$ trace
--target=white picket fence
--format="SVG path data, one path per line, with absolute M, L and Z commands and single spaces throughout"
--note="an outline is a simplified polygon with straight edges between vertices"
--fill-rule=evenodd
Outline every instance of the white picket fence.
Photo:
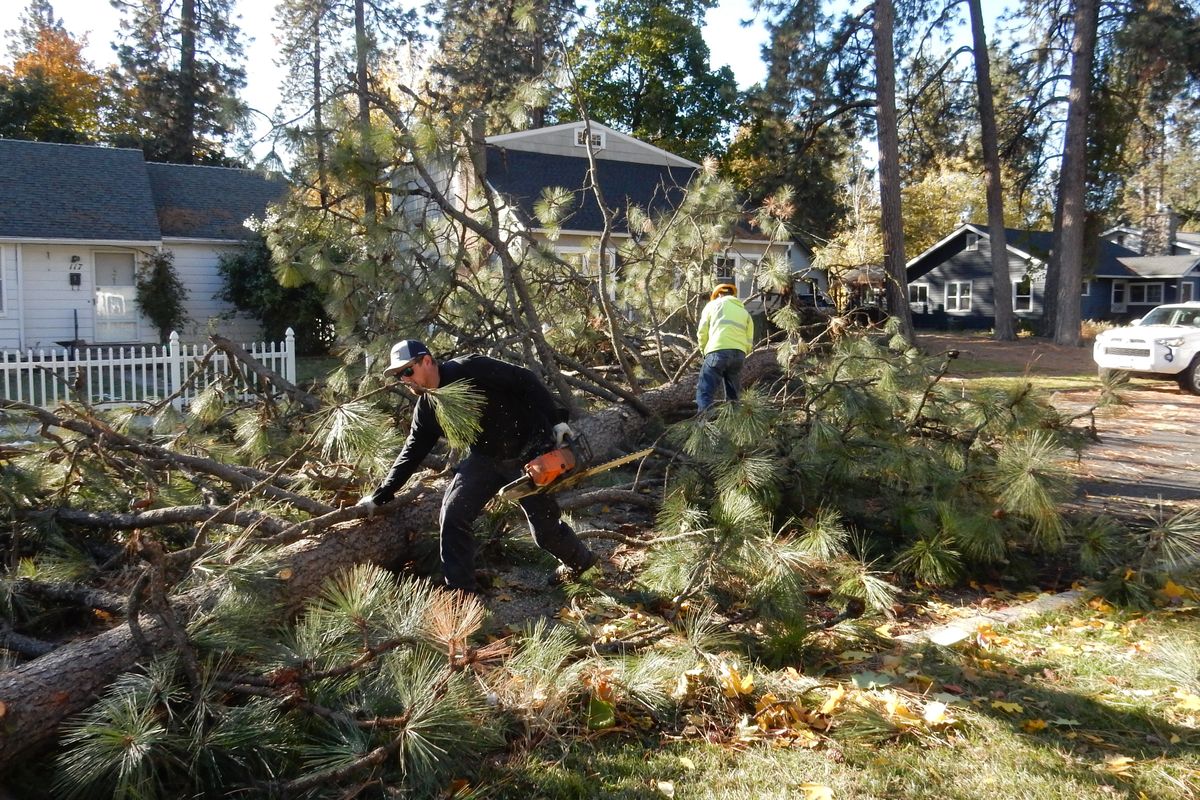
M 172 404 L 179 409 L 189 405 L 194 397 L 215 382 L 223 381 L 232 396 L 244 397 L 254 393 L 250 383 L 259 381 L 241 365 L 231 370 L 228 356 L 222 351 L 215 352 L 205 362 L 208 344 L 182 344 L 177 333 L 172 332 L 168 344 L 161 346 L 91 346 L 29 350 L 0 350 L 0 398 L 50 408 L 65 400 L 84 399 L 94 405 L 109 407 L 154 403 L 173 396 Z M 241 345 L 253 358 L 292 383 L 296 380 L 295 336 L 292 329 L 288 327 L 284 341 Z

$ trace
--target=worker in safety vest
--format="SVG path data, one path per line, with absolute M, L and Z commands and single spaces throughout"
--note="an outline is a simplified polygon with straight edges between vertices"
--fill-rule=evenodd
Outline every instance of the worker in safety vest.
M 697 333 L 698 344 L 704 356 L 697 383 L 696 400 L 698 411 L 703 412 L 714 403 L 719 387 L 723 385 L 726 401 L 735 402 L 740 394 L 740 375 L 746 357 L 752 349 L 753 335 L 753 320 L 737 296 L 734 285 L 723 283 L 713 288 L 710 301 L 703 310 L 699 321 Z

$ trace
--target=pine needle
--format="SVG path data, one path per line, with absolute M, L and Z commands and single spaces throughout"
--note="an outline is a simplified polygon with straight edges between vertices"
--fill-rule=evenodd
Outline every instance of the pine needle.
M 481 416 L 485 403 L 483 396 L 469 381 L 463 380 L 436 389 L 426 391 L 432 403 L 436 418 L 449 444 L 456 449 L 466 449 L 475 441 L 481 430 Z

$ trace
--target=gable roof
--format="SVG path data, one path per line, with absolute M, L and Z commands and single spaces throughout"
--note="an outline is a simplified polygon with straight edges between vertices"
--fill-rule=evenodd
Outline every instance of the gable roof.
M 488 145 L 486 182 L 512 202 L 525 224 L 540 228 L 534 209 L 546 187 L 562 187 L 574 193 L 574 205 L 561 221 L 561 227 L 566 230 L 596 232 L 604 230 L 603 216 L 591 190 L 585 190 L 590 162 L 585 158 L 509 149 Z M 596 179 L 610 208 L 619 212 L 613 227 L 618 232 L 628 232 L 625 210 L 632 203 L 648 211 L 665 210 L 677 206 L 697 167 L 672 167 L 607 159 L 596 159 Z
M 143 242 L 160 240 L 160 230 L 141 151 L 136 150 L 0 139 L 0 238 L 58 240 L 127 241 Z
M 0 239 L 29 239 L 46 241 L 157 242 L 166 237 L 237 241 L 246 239 L 251 233 L 241 225 L 248 216 L 263 214 L 268 204 L 281 198 L 287 184 L 249 170 L 145 162 L 141 150 L 0 139 Z
M 962 239 L 968 233 L 973 233 L 983 239 L 990 239 L 986 226 L 964 224 L 949 235 L 909 262 L 906 268 L 907 281 L 911 281 L 927 273 L 964 248 Z M 1087 257 L 1093 259 L 1095 277 L 1138 277 L 1137 273 L 1122 263 L 1124 259 L 1138 256 L 1135 251 L 1099 237 L 1094 242 L 1095 247 L 1094 256 L 1090 250 Z M 1031 231 L 1005 228 L 1006 247 L 1014 256 L 1042 264 L 1049 260 L 1053 235 L 1050 231 Z
M 591 133 L 600 134 L 623 144 L 622 153 L 614 154 L 611 146 L 595 150 L 593 154 L 597 160 L 623 160 L 668 166 L 698 169 L 701 165 L 595 121 L 579 121 L 486 137 L 486 144 L 500 146 L 509 150 L 521 150 L 539 152 L 565 147 L 571 150 L 578 150 L 580 155 L 586 158 L 586 149 L 575 145 L 575 130 L 590 126 Z
M 262 216 L 268 204 L 280 200 L 286 188 L 285 182 L 249 170 L 218 167 L 157 163 L 145 164 L 163 237 L 233 240 L 246 239 L 250 232 L 243 224 L 249 216 Z

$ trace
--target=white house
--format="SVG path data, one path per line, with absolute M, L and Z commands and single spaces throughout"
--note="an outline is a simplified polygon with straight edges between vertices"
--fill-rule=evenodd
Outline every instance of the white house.
M 232 308 L 213 297 L 223 287 L 217 266 L 221 253 L 234 251 L 254 234 L 242 224 L 249 216 L 261 216 L 269 203 L 281 197 L 286 185 L 249 170 L 145 162 L 139 150 L 7 140 L 0 142 L 0 348 L 48 348 L 60 343 L 123 344 L 158 342 L 158 330 L 137 311 L 135 277 L 141 257 L 160 249 L 173 252 L 176 271 L 188 291 L 186 329 L 180 332 L 183 340 L 202 340 L 211 328 L 236 341 L 256 340 L 262 335 L 256 320 L 239 314 L 224 318 Z

